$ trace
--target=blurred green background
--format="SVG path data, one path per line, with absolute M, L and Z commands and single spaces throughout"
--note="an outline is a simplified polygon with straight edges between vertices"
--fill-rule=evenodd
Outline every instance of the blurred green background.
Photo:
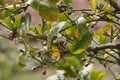
M 23 62 L 27 64 L 28 65 L 24 68 L 21 68 L 17 65 L 15 61 L 17 56 L 18 56 L 19 52 L 19 49 L 23 47 L 22 45 L 17 45 L 13 42 L 6 39 L 0 37 L 0 80 L 46 80 L 47 77 L 54 73 L 54 69 L 50 68 L 45 71 L 47 71 L 45 76 L 44 74 L 43 76 L 43 72 L 46 70 L 42 69 L 38 69 L 34 71 L 32 71 L 32 67 L 35 65 L 37 65 L 36 61 L 32 60 L 33 59 L 29 60 L 28 60 L 25 62 Z

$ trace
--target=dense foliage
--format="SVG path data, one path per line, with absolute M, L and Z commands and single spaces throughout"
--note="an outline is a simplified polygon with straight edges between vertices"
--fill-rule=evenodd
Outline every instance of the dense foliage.
M 18 51 L 20 52 L 17 58 L 16 57 L 16 62 L 20 67 L 24 68 L 26 65 L 24 61 L 29 62 L 30 59 L 35 59 L 38 63 L 33 68 L 33 70 L 40 68 L 48 68 L 52 66 L 59 70 L 63 70 L 65 71 L 59 73 L 59 75 L 54 75 L 48 78 L 48 80 L 54 80 L 50 78 L 64 80 L 72 79 L 75 80 L 102 80 L 105 75 L 105 71 L 99 70 L 92 70 L 93 66 L 96 62 L 100 62 L 103 66 L 109 70 L 113 76 L 115 80 L 119 80 L 120 79 L 120 75 L 118 74 L 114 74 L 110 68 L 110 65 L 114 64 L 119 66 L 120 64 L 120 8 L 119 3 L 118 5 L 119 0 L 103 0 L 99 1 L 95 0 L 89 0 L 88 2 L 90 3 L 91 7 L 87 9 L 83 9 L 75 10 L 72 6 L 72 0 L 26 0 L 16 1 L 16 0 L 11 4 L 7 4 L 3 1 L 5 0 L 0 0 L 0 25 L 5 28 L 10 31 L 9 32 L 8 37 L 4 34 L 0 34 L 0 36 L 13 41 L 17 44 L 23 44 L 25 48 L 22 48 Z M 27 11 L 29 7 L 31 7 L 38 12 L 42 20 L 39 24 L 35 24 L 31 22 L 31 14 Z M 102 24 L 101 27 L 96 26 L 99 24 Z M 76 15 L 76 13 L 80 13 L 82 15 Z M 47 72 L 45 71 L 42 73 L 44 74 Z M 38 45 L 33 45 L 34 43 Z

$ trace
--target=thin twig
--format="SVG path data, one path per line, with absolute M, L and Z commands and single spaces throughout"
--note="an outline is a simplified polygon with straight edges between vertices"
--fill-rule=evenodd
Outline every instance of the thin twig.
M 64 15 L 71 21 L 69 22 L 73 22 L 68 15 L 64 12 Z
M 109 66 L 107 68 L 112 75 L 114 79 L 115 80 L 117 80 L 115 75 L 112 70 L 111 70 Z
M 86 55 L 92 57 L 101 61 L 105 61 L 110 63 L 117 64 L 117 62 L 115 61 L 103 58 L 104 57 L 96 56 L 95 54 L 89 53 L 86 51 L 85 50 Z
M 1 25 L 9 30 L 12 30 L 10 28 L 0 21 L 0 25 Z
M 9 38 L 1 34 L 0 33 L 0 37 L 2 37 L 6 39 L 7 39 L 11 40 Z
M 81 11 L 92 11 L 92 9 L 80 9 L 76 10 L 72 10 L 72 12 Z

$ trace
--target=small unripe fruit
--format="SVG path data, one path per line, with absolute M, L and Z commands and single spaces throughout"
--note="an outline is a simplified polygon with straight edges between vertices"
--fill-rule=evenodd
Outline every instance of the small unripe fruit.
M 42 74 L 45 75 L 46 75 L 46 70 L 44 70 Z
M 107 32 L 103 32 L 103 34 L 104 36 L 109 37 L 110 36 Z
M 67 11 L 67 7 L 65 6 L 59 6 L 59 12 L 61 13 Z
M 107 13 L 104 13 L 104 15 L 103 13 L 101 17 L 103 18 L 107 18 Z
M 90 64 L 88 63 L 86 63 L 85 66 L 86 67 Z
M 82 61 L 84 62 L 88 60 L 85 58 L 81 58 L 81 62 Z
M 90 26 L 90 28 L 94 28 L 95 27 L 97 23 L 96 22 L 92 22 Z
M 42 52 L 40 51 L 37 52 L 37 57 L 40 57 Z

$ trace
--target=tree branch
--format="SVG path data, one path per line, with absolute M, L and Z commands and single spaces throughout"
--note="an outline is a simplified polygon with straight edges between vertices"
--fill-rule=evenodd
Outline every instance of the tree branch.
M 117 2 L 113 0 L 109 0 L 109 4 L 114 8 L 115 8 L 116 11 L 120 11 L 120 7 L 117 3 Z
M 86 51 L 85 50 L 86 55 L 87 55 L 96 59 L 102 61 L 104 61 L 115 64 L 118 64 L 118 62 L 113 60 L 106 59 L 100 56 L 97 56 L 93 54 L 89 53 Z
M 120 42 L 116 43 L 111 43 L 99 45 L 95 46 L 91 46 L 86 49 L 89 51 L 96 52 L 101 50 L 108 49 L 120 49 Z

